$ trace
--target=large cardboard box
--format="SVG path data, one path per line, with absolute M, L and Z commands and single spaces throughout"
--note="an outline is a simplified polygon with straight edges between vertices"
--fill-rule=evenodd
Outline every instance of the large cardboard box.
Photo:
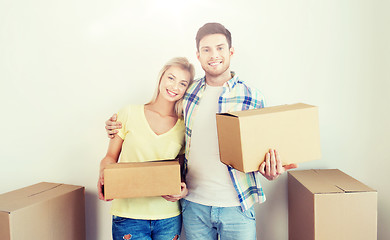
M 20 240 L 29 239 L 50 240 L 54 239 L 59 240 L 85 240 L 86 236 L 85 231 L 85 200 L 84 187 L 78 186 L 54 183 L 43 182 L 34 185 L 0 195 L 0 240 Z
M 167 195 L 175 195 L 180 194 L 181 188 L 180 165 L 178 161 L 165 160 L 165 161 L 138 162 L 128 163 L 123 163 L 111 164 L 106 167 L 104 171 L 104 191 L 105 199 L 127 198 L 140 197 L 145 197 Z
M 289 240 L 364 240 L 377 240 L 377 193 L 376 191 L 337 169 L 330 169 L 328 170 L 315 170 L 289 171 L 288 176 Z
M 234 168 L 243 172 L 257 171 L 260 165 L 264 160 L 265 155 L 271 148 L 275 149 L 279 152 L 284 164 L 297 163 L 320 159 L 321 155 L 319 126 L 318 107 L 301 103 L 285 105 L 242 111 L 226 113 L 221 113 L 216 115 L 220 157 L 222 162 Z

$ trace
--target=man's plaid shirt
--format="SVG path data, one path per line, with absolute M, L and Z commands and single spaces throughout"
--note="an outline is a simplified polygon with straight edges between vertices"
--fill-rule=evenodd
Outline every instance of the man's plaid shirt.
M 223 113 L 228 112 L 239 111 L 264 107 L 264 99 L 262 95 L 258 90 L 251 88 L 237 78 L 234 72 L 232 72 L 232 78 L 223 85 L 223 90 L 218 102 L 218 113 Z M 254 205 L 256 202 L 261 203 L 265 201 L 265 197 L 260 182 L 260 173 L 258 172 L 243 173 L 228 166 L 227 167 L 227 171 L 229 171 L 232 181 L 238 195 L 242 210 L 245 211 Z M 205 88 L 205 77 L 195 81 L 188 89 L 183 100 L 183 109 L 185 125 L 185 133 L 186 149 L 185 153 L 187 162 L 191 145 L 192 125 L 192 117 L 196 115 L 196 111 Z

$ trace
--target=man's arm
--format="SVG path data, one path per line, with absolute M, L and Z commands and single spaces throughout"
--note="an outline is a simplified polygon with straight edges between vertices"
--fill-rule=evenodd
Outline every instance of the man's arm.
M 115 114 L 109 118 L 105 123 L 106 124 L 105 128 L 109 138 L 113 139 L 118 132 L 119 131 L 115 129 L 121 129 L 122 127 L 122 123 L 118 121 L 117 120 L 117 114 Z

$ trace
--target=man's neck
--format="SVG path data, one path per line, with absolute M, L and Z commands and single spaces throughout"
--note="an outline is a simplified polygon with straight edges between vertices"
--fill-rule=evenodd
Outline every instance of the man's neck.
M 228 81 L 232 78 L 232 75 L 229 69 L 222 74 L 217 76 L 213 76 L 209 74 L 205 73 L 205 79 L 207 84 L 211 86 L 222 86 Z

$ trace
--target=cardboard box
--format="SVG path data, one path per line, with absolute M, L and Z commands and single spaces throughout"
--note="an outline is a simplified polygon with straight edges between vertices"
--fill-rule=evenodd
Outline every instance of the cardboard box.
M 377 192 L 371 188 L 367 186 L 337 169 L 331 169 L 329 170 L 317 170 L 289 171 L 288 176 L 289 240 L 364 240 L 377 240 Z
M 84 187 L 54 183 L 43 182 L 34 185 L 0 195 L 0 240 L 16 240 L 29 239 L 50 240 L 54 239 L 59 240 L 85 240 L 86 236 L 85 231 L 85 202 Z
M 140 162 L 111 164 L 106 167 L 104 171 L 104 194 L 106 199 L 145 197 L 167 195 L 175 195 L 180 194 L 181 190 L 180 163 L 177 161 L 165 160 L 167 161 Z
M 321 155 L 320 146 L 318 107 L 301 103 L 296 104 L 286 105 L 228 113 L 221 113 L 216 116 L 220 156 L 222 162 L 234 168 L 243 172 L 257 171 L 260 165 L 264 160 L 265 154 L 271 149 L 276 149 L 282 158 L 283 164 L 298 163 L 307 161 L 320 159 Z

